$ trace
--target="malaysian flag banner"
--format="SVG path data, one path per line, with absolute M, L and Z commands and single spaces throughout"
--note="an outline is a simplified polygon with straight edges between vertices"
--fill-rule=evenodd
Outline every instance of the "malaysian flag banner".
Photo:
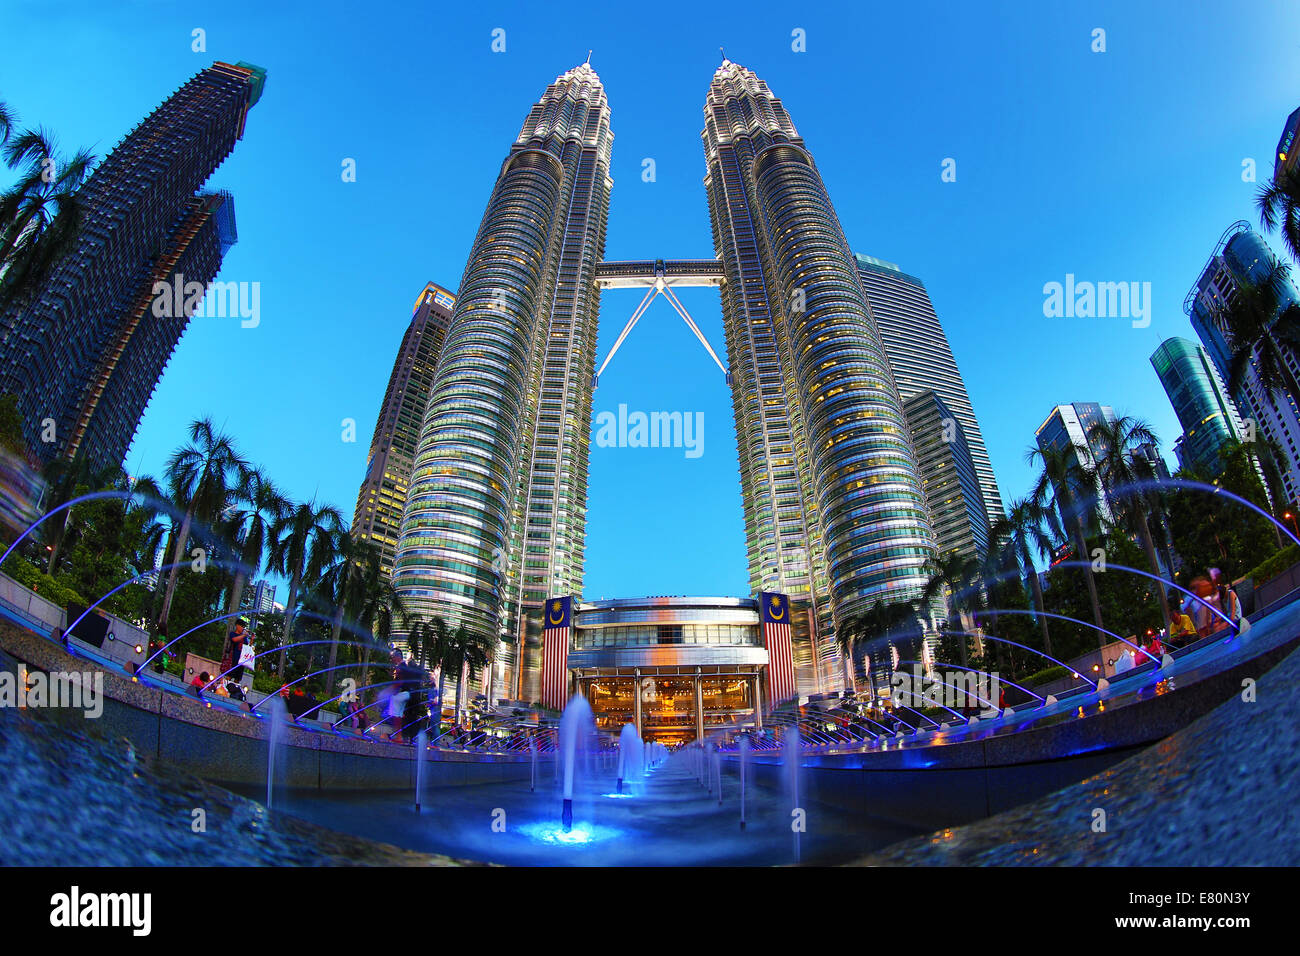
M 791 621 L 791 611 L 788 598 L 782 594 L 762 591 L 759 596 L 761 629 L 764 644 L 769 656 L 767 689 L 769 706 L 774 707 L 797 696 L 794 674 Z
M 567 667 L 567 659 L 571 626 L 572 597 L 561 597 L 547 600 L 543 607 L 544 621 L 544 638 L 541 683 L 541 706 L 562 711 L 567 704 L 569 677 Z

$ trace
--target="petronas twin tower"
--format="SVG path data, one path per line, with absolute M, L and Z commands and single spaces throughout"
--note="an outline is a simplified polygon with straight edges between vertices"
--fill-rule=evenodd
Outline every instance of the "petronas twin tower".
M 610 108 L 595 70 L 585 63 L 559 76 L 532 108 L 503 164 L 469 255 L 424 418 L 394 565 L 394 583 L 411 611 L 501 636 L 493 673 L 502 691 L 524 697 L 524 651 L 541 637 L 541 607 L 548 597 L 582 593 L 590 425 L 599 304 L 597 269 L 603 256 L 612 182 Z M 712 79 L 705 107 L 706 186 L 716 255 L 723 266 L 722 307 L 730 368 L 752 589 L 785 593 L 805 612 L 796 631 L 801 668 L 829 674 L 839 659 L 832 628 L 872 605 L 919 598 L 934 543 L 900 401 L 851 251 L 819 173 L 781 102 L 753 72 L 725 60 Z

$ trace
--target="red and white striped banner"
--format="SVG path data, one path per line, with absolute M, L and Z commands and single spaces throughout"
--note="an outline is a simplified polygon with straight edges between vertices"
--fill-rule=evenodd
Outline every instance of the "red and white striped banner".
M 790 622 L 791 610 L 786 595 L 762 591 L 759 596 L 761 625 L 763 642 L 769 657 L 767 669 L 768 681 L 768 705 L 774 707 L 798 696 L 794 676 L 792 633 Z
M 561 711 L 567 705 L 569 680 L 567 660 L 571 627 L 571 597 L 549 599 L 543 607 L 544 623 L 544 635 L 541 683 L 541 704 L 545 707 Z

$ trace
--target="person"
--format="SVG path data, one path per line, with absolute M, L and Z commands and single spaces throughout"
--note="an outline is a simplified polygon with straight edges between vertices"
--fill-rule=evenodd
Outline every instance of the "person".
M 1224 617 L 1215 615 L 1213 633 L 1229 628 L 1229 621 L 1236 625 L 1241 618 L 1241 611 L 1240 600 L 1221 573 L 1217 569 L 1211 569 L 1211 582 L 1214 586 L 1218 607 Z
M 1198 634 L 1197 627 L 1191 617 L 1170 598 L 1170 619 L 1167 634 L 1171 646 L 1178 646 L 1196 638 Z
M 1152 660 L 1158 663 L 1162 660 L 1164 653 L 1164 647 L 1158 634 L 1152 634 L 1149 642 L 1143 649 L 1147 656 Z
M 1115 664 L 1114 671 L 1116 677 L 1133 669 L 1135 662 L 1132 650 L 1125 648 L 1121 653 Z
M 235 626 L 228 633 L 228 641 L 229 645 L 227 654 L 223 658 L 223 670 L 227 669 L 233 664 L 238 664 L 244 643 L 252 636 L 248 629 L 248 617 L 240 616 L 237 620 Z
M 211 680 L 209 673 L 203 670 L 191 683 L 191 687 L 196 698 L 202 701 L 203 697 L 203 691 Z
M 296 722 L 304 716 L 315 717 L 316 713 L 307 713 L 315 707 L 317 702 L 313 694 L 304 688 L 302 684 L 298 684 L 288 696 L 286 702 L 286 707 Z
M 1216 613 L 1218 597 L 1216 589 L 1208 576 L 1197 576 L 1190 581 L 1189 588 L 1197 599 L 1194 603 L 1194 622 L 1199 636 L 1204 637 L 1212 633 L 1216 621 L 1221 622 L 1221 617 Z

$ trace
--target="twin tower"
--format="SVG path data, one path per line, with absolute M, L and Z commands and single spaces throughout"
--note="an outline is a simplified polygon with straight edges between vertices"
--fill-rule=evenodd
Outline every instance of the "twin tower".
M 600 294 L 596 270 L 603 257 L 612 185 L 610 107 L 597 73 L 585 63 L 559 76 L 531 109 L 501 168 L 467 262 L 425 412 L 394 563 L 393 582 L 411 612 L 501 636 L 492 675 L 504 691 L 521 694 L 528 649 L 539 643 L 545 599 L 582 592 L 591 411 Z M 705 106 L 706 185 L 715 251 L 723 273 L 720 289 L 734 410 L 752 591 L 785 592 L 800 613 L 795 642 L 819 675 L 839 662 L 833 628 L 876 603 L 918 599 L 935 545 L 900 400 L 852 253 L 816 166 L 781 102 L 753 72 L 725 60 L 712 78 Z

